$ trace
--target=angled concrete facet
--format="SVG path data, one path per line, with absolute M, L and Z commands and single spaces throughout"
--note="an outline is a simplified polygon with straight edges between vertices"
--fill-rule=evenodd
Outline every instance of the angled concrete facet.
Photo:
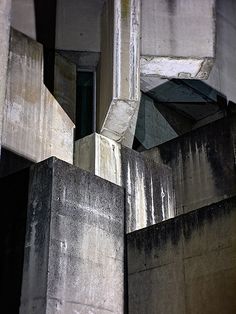
M 165 78 L 207 79 L 214 63 L 215 51 L 215 0 L 202 0 L 198 1 L 192 0 L 180 0 L 176 1 L 156 0 L 142 0 L 141 19 L 141 61 L 140 70 L 142 76 L 157 76 Z
M 136 112 L 139 105 L 140 91 L 140 79 L 139 70 L 140 54 L 139 50 L 140 34 L 140 0 L 130 0 L 126 1 L 122 0 L 109 0 L 105 2 L 102 18 L 102 30 L 100 74 L 99 106 L 97 110 L 98 114 L 98 126 L 100 133 L 122 144 L 126 137 L 126 133 L 131 126 L 131 122 L 135 124 L 135 119 L 132 119 Z M 128 146 L 132 145 L 130 140 Z

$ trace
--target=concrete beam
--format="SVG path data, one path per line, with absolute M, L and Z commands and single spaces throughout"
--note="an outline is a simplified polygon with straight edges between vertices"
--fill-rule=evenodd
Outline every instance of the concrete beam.
M 116 1 L 107 0 L 105 4 L 102 19 L 101 59 L 100 68 L 100 82 L 98 114 L 98 128 L 101 134 L 121 143 L 125 141 L 126 134 L 132 123 L 136 122 L 132 119 L 136 112 L 139 105 L 140 93 L 139 65 L 140 59 L 139 45 L 140 39 L 140 0 L 114 0 Z M 130 140 L 128 146 L 133 145 Z
M 2 129 L 3 111 L 5 103 L 6 86 L 7 68 L 8 61 L 9 43 L 10 24 L 11 6 L 11 0 L 1 0 L 0 5 L 0 41 L 1 45 L 0 52 L 0 103 L 0 157 L 1 155 L 1 149 Z
M 199 0 L 201 1 L 187 0 L 170 1 L 162 0 L 142 0 L 141 23 L 141 76 L 156 76 L 164 78 L 168 78 L 207 79 L 214 63 L 215 51 L 215 0 Z

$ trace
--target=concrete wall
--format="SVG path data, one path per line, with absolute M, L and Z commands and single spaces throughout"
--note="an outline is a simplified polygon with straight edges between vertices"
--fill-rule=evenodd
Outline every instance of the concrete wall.
M 76 65 L 60 55 L 60 54 L 56 53 L 55 58 L 55 63 L 54 86 L 54 96 L 63 109 L 75 124 L 76 110 L 76 84 L 77 74 Z
M 222 313 L 231 314 L 236 312 L 236 301 L 235 297 L 236 283 L 236 267 L 235 263 L 236 245 L 236 197 L 218 203 L 139 231 L 129 234 L 127 238 L 128 250 L 129 313 L 156 314 L 197 314 L 201 313 L 208 314 Z
M 219 201 L 225 198 L 232 196 L 236 194 L 235 152 L 235 145 L 234 141 L 235 133 L 235 129 L 233 130 L 235 122 L 235 114 L 229 118 L 227 117 L 214 122 L 161 145 L 157 147 L 144 152 L 144 156 L 154 159 L 156 162 L 163 163 L 171 167 L 173 172 L 174 188 L 176 194 L 177 214 L 181 214 Z
M 35 6 L 35 1 L 33 0 L 12 0 L 11 22 L 11 26 L 15 29 L 30 37 L 31 38 L 36 40 L 36 27 Z
M 124 198 L 123 189 L 91 174 L 54 158 L 52 158 L 31 168 L 29 195 L 27 229 L 26 233 L 24 266 L 20 313 L 62 313 L 66 314 L 77 313 L 85 314 L 90 313 L 123 313 L 124 301 Z
M 175 196 L 173 188 L 172 172 L 170 168 L 143 157 L 141 154 L 125 147 L 121 147 L 122 169 L 122 179 L 123 185 L 126 191 L 126 229 L 127 233 L 152 225 L 175 216 L 176 214 L 176 209 Z
M 86 0 L 88 1 L 80 0 L 57 0 L 57 11 L 56 34 L 56 49 L 79 51 L 91 51 L 95 52 L 100 51 L 100 31 L 101 13 L 104 1 L 105 0 Z
M 55 156 L 71 163 L 73 162 L 73 132 L 74 126 L 72 122 L 47 89 L 43 83 L 43 50 L 41 45 L 27 37 L 16 31 L 12 30 L 11 35 L 10 52 L 8 68 L 8 72 L 6 102 L 4 113 L 2 140 L 3 147 L 19 155 L 32 161 L 40 161 L 51 156 Z
M 5 101 L 6 85 L 7 70 L 9 41 L 10 24 L 11 0 L 2 0 L 0 4 L 0 40 L 1 44 L 0 55 L 0 83 L 1 81 L 0 88 L 0 157 L 1 155 L 1 148 L 2 128 L 3 113 Z

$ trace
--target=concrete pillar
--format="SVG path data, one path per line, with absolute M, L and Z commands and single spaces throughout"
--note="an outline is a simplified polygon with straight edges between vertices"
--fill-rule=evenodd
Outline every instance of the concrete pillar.
M 20 313 L 44 314 L 59 313 L 67 314 L 78 313 L 84 314 L 91 313 L 113 313 L 122 314 L 124 305 L 124 189 L 55 158 L 51 158 L 31 168 L 25 249 Z
M 8 54 L 9 40 L 10 24 L 11 4 L 11 0 L 1 0 L 0 3 L 0 41 L 1 45 L 0 50 L 0 101 L 0 156 L 1 154 L 1 146 L 2 130 L 3 110 L 5 102 L 6 84 L 7 65 L 8 63 Z
M 215 56 L 215 0 L 180 0 L 176 1 L 156 0 L 142 0 L 141 25 L 141 76 L 155 76 L 165 78 L 188 78 L 207 79 L 213 65 Z
M 140 0 L 107 0 L 105 3 L 102 19 L 101 50 L 100 78 L 99 103 L 97 110 L 98 116 L 98 130 L 101 134 L 118 142 L 124 143 L 131 147 L 133 139 L 126 141 L 126 133 L 131 126 L 131 123 L 136 123 L 136 119 L 132 119 L 136 112 L 139 104 L 140 92 L 139 68 L 140 56 L 139 50 L 140 34 Z

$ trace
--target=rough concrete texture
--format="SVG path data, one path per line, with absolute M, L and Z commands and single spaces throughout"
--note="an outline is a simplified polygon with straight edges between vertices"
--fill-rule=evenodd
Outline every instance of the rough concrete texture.
M 32 161 L 40 161 L 51 156 L 55 156 L 71 163 L 73 162 L 73 133 L 74 125 L 66 114 L 47 89 L 43 83 L 43 50 L 41 45 L 20 33 L 12 29 L 11 35 L 10 50 L 9 58 L 6 101 L 4 115 L 2 138 L 2 143 L 3 147 L 19 155 Z
M 143 153 L 146 156 L 153 159 L 157 162 L 162 163 L 171 167 L 173 172 L 174 188 L 176 194 L 177 214 L 185 213 L 203 206 L 209 205 L 236 194 L 235 156 L 234 155 L 235 145 L 233 142 L 233 130 L 235 122 L 235 115 L 229 118 L 227 117 L 214 122 L 196 130 L 190 132 L 178 138 L 174 139 L 155 148 L 149 150 Z
M 66 314 L 77 313 L 85 314 L 92 313 L 123 313 L 124 287 L 124 196 L 123 189 L 91 174 L 54 158 L 51 158 L 31 168 L 31 175 L 29 193 L 28 216 L 25 246 L 25 252 L 22 291 L 20 313 L 62 313 Z
M 77 73 L 76 69 L 76 65 L 60 55 L 61 54 L 55 53 L 55 63 L 54 86 L 54 95 L 57 100 L 61 106 L 73 122 L 75 123 L 76 105 L 76 77 Z
M 139 49 L 140 35 L 140 4 L 138 0 L 114 0 L 116 1 L 107 0 L 105 3 L 102 18 L 101 50 L 100 73 L 98 115 L 98 128 L 101 134 L 117 141 L 132 147 L 133 139 L 130 135 L 130 131 L 131 123 L 136 123 L 136 119 L 132 119 L 136 112 L 139 105 L 140 91 L 139 67 L 140 57 Z M 127 136 L 129 140 L 126 139 L 126 132 L 128 132 Z
M 131 232 L 157 223 L 175 216 L 176 215 L 175 198 L 173 189 L 172 172 L 170 168 L 166 166 L 158 164 L 144 157 L 139 153 L 127 148 L 123 147 L 121 148 L 122 164 L 122 177 L 123 185 L 126 190 L 126 231 Z
M 7 73 L 8 56 L 9 48 L 9 42 L 10 22 L 11 4 L 11 0 L 1 0 L 0 5 L 0 41 L 1 45 L 0 54 L 0 83 L 1 81 L 0 88 L 0 157 L 1 155 L 1 148 L 2 128 L 3 113 L 5 102 L 6 85 Z
M 11 22 L 11 26 L 15 29 L 30 37 L 31 38 L 36 40 L 36 27 L 35 6 L 35 1 L 33 0 L 12 0 Z
M 236 250 L 236 199 L 235 197 L 189 213 L 130 234 L 127 236 L 128 250 L 129 296 L 129 313 L 156 314 L 197 314 L 201 313 L 208 314 L 222 313 L 227 314 L 232 314 L 236 312 L 236 301 L 235 297 L 236 281 L 236 266 L 235 262 Z
M 212 67 L 215 54 L 215 0 L 198 0 L 200 1 L 188 0 L 169 1 L 163 0 L 142 0 L 141 23 L 141 75 L 157 75 L 161 77 L 174 78 L 193 78 L 206 79 Z
M 80 168 L 91 172 L 96 175 L 120 186 L 122 185 L 121 175 L 121 159 L 120 144 L 119 144 L 112 140 L 96 133 L 90 135 L 75 142 L 74 164 Z
M 236 102 L 236 91 L 235 87 L 236 77 L 236 62 L 235 58 L 236 42 L 236 2 L 233 0 L 216 0 L 216 28 L 217 32 L 216 51 L 216 60 L 211 73 L 206 83 L 211 86 L 227 96 L 228 99 Z

